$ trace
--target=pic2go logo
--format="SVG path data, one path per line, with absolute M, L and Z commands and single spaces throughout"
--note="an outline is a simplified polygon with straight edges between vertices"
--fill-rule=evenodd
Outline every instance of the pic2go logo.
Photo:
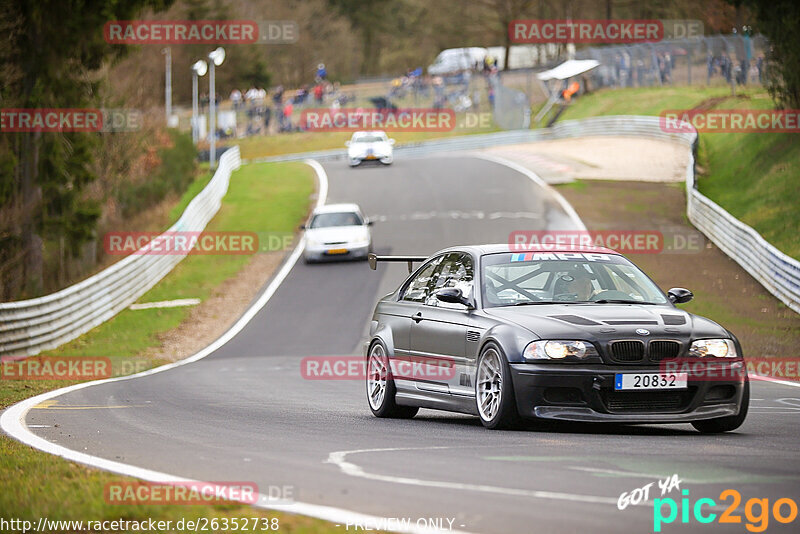
M 718 505 L 711 498 L 701 498 L 691 506 L 689 496 L 689 490 L 682 490 L 683 497 L 679 505 L 674 499 L 668 497 L 654 500 L 653 514 L 654 520 L 653 527 L 655 533 L 662 532 L 662 524 L 672 524 L 681 514 L 681 523 L 686 524 L 691 521 L 690 511 L 696 522 L 705 524 L 714 522 L 718 515 L 707 510 Z M 788 525 L 798 517 L 798 507 L 796 502 L 788 498 L 781 498 L 774 501 L 771 508 L 768 498 L 751 498 L 745 504 L 744 513 L 746 521 L 745 527 L 749 532 L 762 533 L 769 527 L 770 514 L 776 522 Z M 743 500 L 738 490 L 728 489 L 720 493 L 719 500 L 724 502 L 731 498 L 731 503 L 719 517 L 717 522 L 721 524 L 742 524 L 742 517 L 735 512 Z M 665 516 L 665 506 L 669 514 Z

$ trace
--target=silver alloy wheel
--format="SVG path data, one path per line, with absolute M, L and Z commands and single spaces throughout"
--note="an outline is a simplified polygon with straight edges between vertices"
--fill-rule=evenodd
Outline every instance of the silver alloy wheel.
M 386 392 L 387 378 L 387 369 L 385 359 L 385 352 L 381 343 L 375 343 L 370 351 L 368 360 L 367 381 L 367 392 L 370 405 L 374 410 L 379 410 L 383 406 Z
M 484 354 L 479 365 L 476 384 L 477 394 L 477 406 L 481 417 L 486 421 L 491 421 L 499 411 L 502 398 L 502 383 L 501 362 L 500 357 L 495 349 L 490 348 Z

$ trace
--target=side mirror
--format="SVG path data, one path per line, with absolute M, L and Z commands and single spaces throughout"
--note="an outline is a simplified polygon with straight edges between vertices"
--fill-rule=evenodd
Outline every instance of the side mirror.
M 345 146 L 348 146 L 349 147 L 351 143 L 350 140 L 346 140 L 348 141 L 345 141 Z
M 462 304 L 463 305 L 471 308 L 473 306 L 468 299 L 463 296 L 461 289 L 455 288 L 442 288 L 435 293 L 436 298 L 442 302 Z
M 388 141 L 390 145 L 394 145 L 395 143 L 395 139 L 391 138 Z
M 668 297 L 670 301 L 674 304 L 680 304 L 685 303 L 691 301 L 693 297 L 693 293 L 687 289 L 681 288 L 671 288 L 668 292 Z
M 301 224 L 299 227 L 300 230 L 304 230 L 306 229 L 306 225 L 305 224 Z
M 374 222 L 374 221 L 367 219 L 365 224 L 368 226 L 373 226 Z

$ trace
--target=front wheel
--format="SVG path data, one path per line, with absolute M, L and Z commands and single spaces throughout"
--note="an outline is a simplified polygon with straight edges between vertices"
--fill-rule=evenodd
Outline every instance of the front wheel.
M 501 350 L 497 345 L 490 343 L 483 349 L 478 362 L 476 385 L 476 398 L 477 410 L 482 423 L 486 428 L 493 429 L 511 428 L 517 424 L 519 420 L 509 367 Z
M 396 389 L 391 375 L 389 361 L 386 349 L 380 341 L 375 341 L 370 348 L 367 359 L 366 386 L 368 402 L 373 415 L 380 418 L 411 418 L 415 416 L 419 409 L 418 407 L 402 406 L 395 404 L 395 397 Z
M 749 380 L 745 380 L 744 388 L 740 410 L 738 415 L 697 421 L 691 423 L 695 429 L 703 433 L 720 433 L 732 431 L 740 427 L 744 422 L 748 413 L 750 392 Z

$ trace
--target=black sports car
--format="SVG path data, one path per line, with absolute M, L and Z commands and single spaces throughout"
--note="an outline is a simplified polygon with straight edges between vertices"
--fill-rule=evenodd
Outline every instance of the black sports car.
M 674 305 L 690 301 L 692 292 L 677 287 L 664 294 L 649 277 L 623 256 L 611 250 L 595 248 L 530 248 L 518 252 L 508 245 L 451 247 L 428 257 L 369 257 L 373 270 L 380 261 L 398 261 L 423 263 L 392 293 L 380 299 L 375 309 L 365 350 L 367 365 L 366 383 L 369 406 L 377 417 L 413 417 L 421 407 L 477 414 L 486 428 L 510 427 L 521 418 L 628 423 L 690 423 L 701 432 L 722 432 L 737 429 L 746 417 L 749 401 L 749 385 L 740 344 L 733 334 L 713 321 L 677 309 Z

